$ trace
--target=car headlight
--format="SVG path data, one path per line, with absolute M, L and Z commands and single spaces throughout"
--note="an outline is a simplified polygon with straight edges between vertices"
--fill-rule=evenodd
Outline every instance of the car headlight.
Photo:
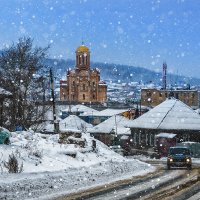
M 173 162 L 173 159 L 171 158 L 167 159 L 171 162 Z
M 190 159 L 188 158 L 186 158 L 186 162 L 190 162 Z

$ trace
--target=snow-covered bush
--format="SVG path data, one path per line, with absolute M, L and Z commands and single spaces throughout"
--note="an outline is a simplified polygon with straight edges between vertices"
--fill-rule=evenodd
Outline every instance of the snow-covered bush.
M 5 160 L 4 165 L 4 166 L 8 171 L 10 173 L 21 173 L 23 170 L 23 162 L 20 164 L 22 165 L 20 165 L 16 155 L 13 153 L 11 154 L 10 154 L 7 163 Z
M 43 155 L 43 151 L 36 148 L 32 149 L 31 148 L 31 152 L 30 150 L 29 155 L 31 155 L 41 159 Z

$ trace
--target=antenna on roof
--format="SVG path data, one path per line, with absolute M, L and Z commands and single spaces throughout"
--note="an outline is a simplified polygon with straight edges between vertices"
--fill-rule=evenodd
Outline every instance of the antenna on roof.
M 166 62 L 163 62 L 163 79 L 162 77 L 163 83 L 163 89 L 166 90 L 167 85 L 166 81 L 167 73 L 167 66 Z

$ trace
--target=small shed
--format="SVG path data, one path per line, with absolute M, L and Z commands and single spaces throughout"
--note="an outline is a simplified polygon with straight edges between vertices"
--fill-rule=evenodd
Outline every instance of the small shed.
M 155 136 L 156 146 L 155 144 L 156 148 L 156 149 L 159 155 L 162 156 L 166 156 L 168 155 L 168 151 L 170 147 L 176 146 L 176 134 L 168 133 L 161 133 Z
M 113 141 L 117 138 L 116 137 L 119 139 L 124 135 L 131 135 L 130 128 L 125 127 L 126 122 L 130 120 L 120 115 L 117 115 L 113 116 L 101 123 L 90 129 L 87 131 L 97 139 L 101 141 L 107 145 L 112 145 Z

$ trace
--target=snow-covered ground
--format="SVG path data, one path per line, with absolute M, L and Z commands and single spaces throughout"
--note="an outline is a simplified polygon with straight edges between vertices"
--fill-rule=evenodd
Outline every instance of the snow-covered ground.
M 92 150 L 92 142 L 93 138 L 88 135 L 90 134 L 83 133 L 82 137 L 87 142 L 84 148 L 74 144 L 58 144 L 59 135 L 43 135 L 39 133 L 27 132 L 12 132 L 11 145 L 0 145 L 0 165 L 1 169 L 0 180 L 0 199 L 18 199 L 45 198 L 50 199 L 57 196 L 85 189 L 99 185 L 105 185 L 113 181 L 133 176 L 142 175 L 155 170 L 155 168 L 150 165 L 137 160 L 138 159 L 127 159 L 116 153 L 110 150 L 107 146 L 96 140 L 96 149 Z M 23 172 L 18 174 L 9 174 L 3 163 L 8 160 L 10 154 L 13 153 L 17 156 L 20 166 L 23 162 Z M 76 155 L 74 157 L 70 156 L 70 154 Z

